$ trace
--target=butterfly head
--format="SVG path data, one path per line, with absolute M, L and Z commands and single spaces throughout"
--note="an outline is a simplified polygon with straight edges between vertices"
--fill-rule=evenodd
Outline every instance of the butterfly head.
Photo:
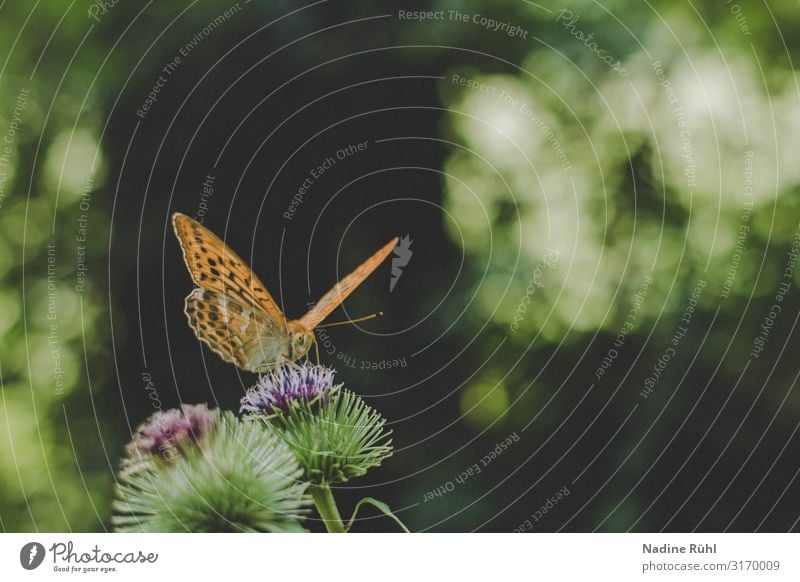
M 291 340 L 291 352 L 290 359 L 296 360 L 306 355 L 313 345 L 316 340 L 314 332 L 298 322 L 293 321 L 289 323 L 289 329 Z

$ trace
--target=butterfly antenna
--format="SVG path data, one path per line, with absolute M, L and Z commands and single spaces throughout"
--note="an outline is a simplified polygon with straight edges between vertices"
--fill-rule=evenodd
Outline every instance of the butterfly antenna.
M 333 323 L 320 325 L 320 327 L 326 328 L 336 326 L 356 323 L 375 318 L 384 315 L 384 312 L 380 311 L 382 312 L 377 312 L 370 315 L 354 319 L 347 320 Z

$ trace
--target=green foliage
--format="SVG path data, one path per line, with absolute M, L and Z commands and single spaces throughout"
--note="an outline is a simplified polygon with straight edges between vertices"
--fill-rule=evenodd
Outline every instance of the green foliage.
M 285 532 L 304 531 L 300 523 L 309 502 L 306 493 L 307 484 L 297 479 L 303 474 L 290 449 L 274 434 L 254 423 L 242 422 L 229 412 L 223 414 L 219 423 L 195 446 L 182 446 L 177 458 L 164 460 L 156 455 L 146 459 L 135 468 L 121 473 L 115 502 L 113 523 L 119 532 Z

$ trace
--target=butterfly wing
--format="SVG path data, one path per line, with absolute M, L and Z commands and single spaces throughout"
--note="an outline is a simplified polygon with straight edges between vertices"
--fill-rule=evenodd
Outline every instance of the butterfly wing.
M 245 305 L 228 295 L 196 287 L 187 297 L 185 311 L 190 325 L 199 339 L 205 343 L 225 361 L 252 372 L 264 372 L 282 363 L 289 355 L 290 339 L 284 328 L 258 308 Z
M 286 318 L 263 284 L 244 261 L 226 244 L 208 229 L 184 214 L 176 213 L 173 216 L 173 226 L 180 243 L 186 265 L 194 282 L 206 290 L 222 294 L 237 300 L 242 305 L 260 309 L 270 318 L 285 329 Z
M 400 239 L 396 237 L 362 263 L 359 267 L 340 281 L 320 299 L 312 309 L 302 317 L 298 321 L 308 329 L 312 329 L 317 326 L 357 288 L 385 259 L 392 251 Z

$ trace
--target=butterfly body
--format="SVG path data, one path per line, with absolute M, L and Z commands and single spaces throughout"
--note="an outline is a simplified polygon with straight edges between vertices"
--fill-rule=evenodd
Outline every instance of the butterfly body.
M 224 360 L 248 371 L 263 373 L 306 356 L 316 340 L 313 329 L 331 312 L 385 259 L 397 243 L 397 238 L 387 244 L 331 289 L 307 314 L 296 320 L 287 320 L 264 285 L 241 258 L 221 240 L 205 227 L 181 213 L 174 213 L 173 225 L 182 249 L 185 262 L 193 280 L 198 286 L 187 296 L 185 312 L 191 327 L 199 339 L 205 343 Z

